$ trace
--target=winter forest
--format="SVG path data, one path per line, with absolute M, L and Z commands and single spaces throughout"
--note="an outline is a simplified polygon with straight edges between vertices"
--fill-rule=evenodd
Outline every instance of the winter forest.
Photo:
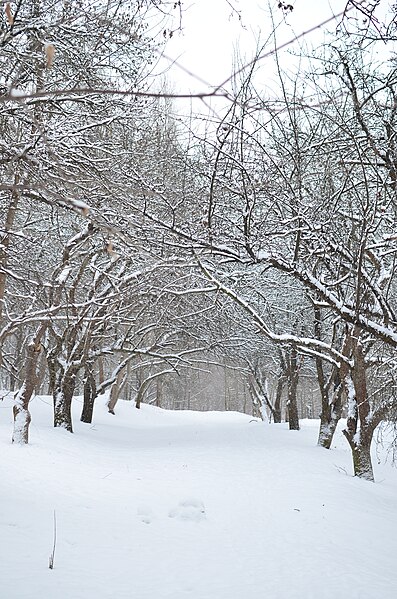
M 237 473 L 243 454 L 252 446 L 253 455 L 240 470 L 259 471 L 266 459 L 277 461 L 290 446 L 284 472 L 294 481 L 294 465 L 315 447 L 315 469 L 323 485 L 337 488 L 342 477 L 333 466 L 336 445 L 346 458 L 344 483 L 349 490 L 339 491 L 342 505 L 381 487 L 385 455 L 395 503 L 397 474 L 391 465 L 397 441 L 397 8 L 386 0 L 347 0 L 342 12 L 322 26 L 322 44 L 310 46 L 308 34 L 286 44 L 291 57 L 286 65 L 284 51 L 277 45 L 276 24 L 303 10 L 303 2 L 277 2 L 266 10 L 274 33 L 265 42 L 261 40 L 250 60 L 231 56 L 230 78 L 208 93 L 173 92 L 164 73 L 154 76 L 167 41 L 183 32 L 185 3 L 158 0 L 19 0 L 0 3 L 0 420 L 5 469 L 17 472 L 9 483 L 17 498 L 31 491 L 18 480 L 28 463 L 32 479 L 44 467 L 45 452 L 54 451 L 54 463 L 64 470 L 68 485 L 85 487 L 80 462 L 56 462 L 80 442 L 81 461 L 93 451 L 86 431 L 96 427 L 116 427 L 101 447 L 98 434 L 91 459 L 94 470 L 105 454 L 121 451 L 121 442 L 136 444 L 136 460 L 149 451 L 147 438 L 156 440 L 150 450 L 154 452 L 147 470 L 168 450 L 160 444 L 164 421 L 174 432 L 168 444 L 183 435 L 179 452 L 203 425 L 207 464 L 216 459 L 210 445 L 219 443 L 229 426 L 241 437 L 241 451 L 231 451 Z M 161 581 L 145 594 L 143 585 L 136 595 L 90 587 L 80 597 L 192 598 L 191 599 L 336 596 L 318 591 L 311 596 L 297 575 L 295 592 L 244 586 L 234 592 L 200 588 L 200 568 L 190 574 L 192 586 L 161 591 Z M 169 512 L 169 519 L 197 521 L 207 517 L 198 492 Z M 368 585 L 348 595 L 357 599 L 394 598 L 397 580 L 385 577 L 385 587 Z M 36 591 L 15 590 L 12 584 L 5 595 L 9 599 L 55 596 L 42 581 Z M 46 516 L 48 555 L 57 531 L 52 494 Z M 134 507 L 142 522 L 152 525 L 153 515 L 147 507 Z M 84 584 L 68 589 L 60 599 L 79 599 Z M 241 2 L 227 2 L 235 19 L 240 18 Z M 20 559 L 18 545 L 26 542 L 9 540 L 6 556 L 15 541 L 15 561 Z M 272 70 L 272 86 L 265 86 L 263 69 Z M 397 514 L 390 512 L 389 528 L 396 532 Z M 382 552 L 392 554 L 397 547 L 387 543 Z M 285 516 L 279 526 L 287 531 L 291 525 Z M 284 565 L 291 573 L 289 547 Z M 280 453 L 271 454 L 274 443 L 280 442 Z M 361 550 L 352 542 L 350 558 Z M 266 479 L 278 486 L 273 470 Z

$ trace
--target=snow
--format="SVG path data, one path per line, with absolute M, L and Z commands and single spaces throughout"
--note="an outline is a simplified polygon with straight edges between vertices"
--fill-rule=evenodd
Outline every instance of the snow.
M 66 266 L 60 273 L 58 277 L 58 283 L 60 284 L 64 284 L 72 270 L 72 267 L 70 266 Z
M 318 421 L 303 421 L 301 431 L 289 431 L 287 425 L 270 425 L 239 413 L 165 411 L 145 405 L 137 411 L 131 402 L 118 402 L 116 417 L 106 413 L 105 397 L 99 398 L 93 426 L 78 422 L 81 400 L 75 399 L 75 435 L 52 427 L 52 409 L 49 397 L 36 397 L 32 402 L 31 444 L 27 446 L 11 445 L 12 424 L 11 397 L 0 402 L 0 483 L 0 563 L 1 597 L 9 599 L 115 599 L 264 599 L 345 599 L 394 599 L 397 595 L 397 572 L 394 564 L 397 547 L 397 471 L 378 454 L 374 454 L 375 484 L 351 476 L 351 453 L 339 430 L 332 451 L 317 448 Z M 52 550 L 54 509 L 57 523 L 57 541 L 53 571 L 47 567 Z
M 355 418 L 357 413 L 357 408 L 356 393 L 353 381 L 349 372 L 345 378 L 347 390 L 348 410 L 348 418 Z
M 9 96 L 12 98 L 25 98 L 26 96 L 26 91 L 11 87 L 9 90 Z
M 257 251 L 256 256 L 257 260 L 260 261 L 264 261 L 268 260 L 271 256 L 271 255 L 268 251 L 260 249 L 260 250 Z

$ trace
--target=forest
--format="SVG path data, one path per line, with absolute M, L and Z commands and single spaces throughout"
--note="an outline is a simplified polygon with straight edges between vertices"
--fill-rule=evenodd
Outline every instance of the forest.
M 155 88 L 149 76 L 167 38 L 177 35 L 166 16 L 183 19 L 183 2 L 98 0 L 19 0 L 1 3 L 0 58 L 0 397 L 13 396 L 13 443 L 29 443 L 30 403 L 35 395 L 52 395 L 54 425 L 73 433 L 72 406 L 74 396 L 83 395 L 81 422 L 92 423 L 96 398 L 107 392 L 109 417 L 117 416 L 119 398 L 169 409 L 236 410 L 299 430 L 301 418 L 319 418 L 318 444 L 329 450 L 338 423 L 345 418 L 344 432 L 356 476 L 374 481 L 370 448 L 381 422 L 393 428 L 397 418 L 397 80 L 395 12 L 381 23 L 373 12 L 384 2 L 347 2 L 345 14 L 329 25 L 328 42 L 307 52 L 295 69 L 284 69 L 281 55 L 271 39 L 250 62 L 237 65 L 228 82 L 208 95 L 223 106 L 213 111 L 206 125 L 181 117 L 174 108 L 174 94 Z M 263 57 L 272 62 L 278 88 L 268 92 L 260 82 Z M 166 21 L 161 35 L 154 39 L 148 24 L 154 13 Z M 276 10 L 287 13 L 292 7 L 280 2 Z

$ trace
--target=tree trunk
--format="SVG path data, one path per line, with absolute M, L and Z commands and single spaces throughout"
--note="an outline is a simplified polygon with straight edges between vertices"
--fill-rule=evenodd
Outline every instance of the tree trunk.
M 120 370 L 117 376 L 116 380 L 113 384 L 110 391 L 109 399 L 107 404 L 108 412 L 114 415 L 115 413 L 114 409 L 116 405 L 125 380 L 124 370 Z
M 4 300 L 5 296 L 8 258 L 10 247 L 10 233 L 13 227 L 18 206 L 19 197 L 17 191 L 12 191 L 10 201 L 7 209 L 4 226 L 4 233 L 0 238 L 0 326 L 2 325 Z M 15 189 L 19 182 L 19 175 L 15 173 L 14 178 Z M 0 366 L 2 365 L 3 361 L 2 347 L 0 343 Z
M 332 414 L 330 418 L 325 417 L 321 414 L 320 422 L 320 426 L 318 440 L 318 445 L 326 449 L 330 449 L 332 442 L 338 423 L 340 419 L 340 414 L 336 414 L 332 409 Z
M 144 374 L 141 369 L 137 371 L 136 379 L 137 389 L 137 393 L 135 399 L 135 407 L 140 410 L 141 404 L 141 403 L 145 389 L 145 381 L 142 382 L 142 377 L 143 379 Z
M 29 440 L 29 427 L 31 420 L 31 415 L 28 408 L 30 399 L 33 392 L 34 387 L 29 381 L 24 381 L 15 399 L 13 410 L 14 423 L 12 439 L 12 443 L 27 444 Z
M 98 382 L 100 386 L 104 381 L 105 379 L 104 368 L 104 361 L 102 356 L 101 355 L 98 359 Z
M 285 381 L 284 377 L 280 377 L 277 382 L 276 395 L 273 412 L 273 417 L 274 423 L 281 423 L 282 419 L 281 403 L 282 399 L 282 393 Z
M 252 411 L 254 416 L 262 419 L 263 421 L 268 419 L 268 414 L 267 409 L 270 413 L 270 417 L 269 420 L 277 423 L 281 423 L 281 398 L 283 386 L 285 379 L 283 376 L 279 377 L 274 406 L 269 398 L 268 381 L 266 376 L 263 372 L 263 368 L 259 362 L 254 366 L 250 364 L 251 373 L 249 379 L 249 388 L 252 399 Z
M 162 381 L 160 377 L 158 377 L 156 383 L 156 400 L 155 404 L 157 407 L 161 407 L 162 405 L 163 390 L 162 385 Z
M 383 415 L 381 409 L 372 413 L 367 391 L 366 370 L 365 358 L 360 339 L 360 331 L 357 326 L 347 339 L 344 350 L 344 354 L 353 356 L 353 367 L 344 362 L 341 367 L 341 376 L 348 401 L 348 415 L 346 425 L 343 433 L 347 440 L 352 451 L 353 467 L 354 475 L 373 482 L 374 476 L 370 451 L 373 434 Z
M 365 479 L 373 482 L 374 478 L 371 455 L 370 452 L 370 444 L 369 447 L 360 444 L 360 446 L 356 446 L 353 450 L 354 475 Z
M 47 356 L 48 370 L 48 391 L 47 391 L 49 395 L 53 395 L 55 390 L 56 382 L 56 364 L 55 360 L 50 356 Z
M 47 368 L 47 361 L 44 352 L 43 352 L 38 362 L 37 373 L 35 388 L 35 394 L 40 395 L 43 391 L 43 385 Z
M 288 377 L 288 400 L 287 402 L 289 430 L 299 430 L 299 419 L 297 401 L 297 389 L 299 372 L 297 351 L 293 346 L 290 351 L 290 354 L 288 362 L 288 369 L 287 373 Z
M 296 389 L 289 387 L 288 394 L 288 401 L 287 406 L 288 410 L 288 414 L 289 430 L 300 430 L 298 410 L 297 406 Z
M 23 362 L 22 352 L 23 342 L 23 332 L 22 328 L 16 332 L 15 337 L 16 342 L 15 351 L 13 357 L 13 362 L 11 365 L 9 372 L 9 387 L 10 391 L 15 391 L 18 385 L 23 383 L 24 376 L 21 377 L 21 369 L 20 367 Z M 18 379 L 22 378 L 22 380 Z M 1 365 L 1 358 L 0 363 Z
M 262 414 L 260 408 L 259 402 L 255 396 L 253 394 L 252 396 L 252 415 L 254 418 L 258 418 L 263 420 Z
M 137 394 L 135 400 L 135 407 L 138 409 L 142 408 L 141 407 L 141 405 L 144 395 L 147 385 L 146 386 L 145 382 L 141 384 L 137 392 Z
M 252 391 L 252 399 L 253 409 L 252 411 L 254 416 L 264 421 L 268 420 L 267 415 L 266 408 L 266 404 L 263 396 L 254 388 Z M 271 415 L 273 410 L 270 410 Z
M 224 410 L 227 411 L 229 410 L 228 397 L 228 372 L 226 358 L 224 361 L 224 368 L 223 366 L 224 374 Z
M 29 427 L 31 420 L 31 416 L 28 407 L 36 385 L 37 369 L 37 363 L 40 355 L 41 347 L 41 339 L 47 325 L 42 323 L 37 330 L 34 338 L 27 348 L 26 370 L 25 379 L 15 399 L 13 408 L 14 424 L 12 443 L 27 444 L 29 439 Z
M 320 417 L 320 426 L 318 440 L 318 445 L 326 449 L 330 449 L 335 432 L 342 413 L 342 394 L 343 388 L 338 379 L 337 385 L 338 385 L 334 392 L 333 398 L 330 402 L 327 394 L 322 397 L 322 411 Z
M 68 432 L 73 432 L 71 409 L 72 400 L 76 381 L 76 372 L 73 370 L 66 373 L 62 372 L 59 374 L 55 390 L 53 395 L 54 411 L 54 427 L 65 428 Z
M 373 432 L 367 431 L 365 435 L 358 434 L 352 439 L 346 429 L 343 432 L 352 450 L 353 466 L 354 475 L 369 481 L 374 482 L 374 476 L 370 451 L 373 434 Z
M 8 260 L 8 254 L 10 243 L 10 232 L 13 227 L 17 210 L 19 198 L 17 191 L 12 191 L 10 201 L 7 209 L 4 227 L 4 234 L 0 239 L 0 315 L 0 323 L 2 318 L 3 301 L 5 296 L 7 264 Z M 19 182 L 19 175 L 15 173 L 14 180 L 15 187 L 16 189 Z
M 85 375 L 84 381 L 83 398 L 83 407 L 80 419 L 82 422 L 90 424 L 92 423 L 95 400 L 97 396 L 95 379 L 90 371 L 86 370 Z
M 139 386 L 135 400 L 136 409 L 140 409 L 142 403 L 144 398 L 145 398 L 145 394 L 154 380 L 166 373 L 164 371 L 162 372 L 154 373 L 146 378 Z
M 320 426 L 318 440 L 318 445 L 326 449 L 330 449 L 335 432 L 342 413 L 342 397 L 343 387 L 341 379 L 341 374 L 337 365 L 333 365 L 330 374 L 326 377 L 323 366 L 323 361 L 318 355 L 315 360 L 316 365 L 317 377 L 321 398 L 321 403 Z M 323 342 L 322 327 L 322 316 L 320 307 L 318 303 L 314 303 L 314 329 L 318 340 Z M 334 334 L 336 333 L 335 324 L 334 326 Z M 346 351 L 346 345 L 343 350 Z

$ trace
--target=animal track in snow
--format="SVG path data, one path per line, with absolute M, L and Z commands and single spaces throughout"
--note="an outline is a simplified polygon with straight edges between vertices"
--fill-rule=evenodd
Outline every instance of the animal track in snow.
M 190 521 L 194 521 L 198 522 L 206 518 L 205 508 L 203 503 L 199 500 L 193 499 L 188 499 L 181 502 L 174 508 L 169 512 L 169 518 L 175 518 L 179 520 Z
M 140 520 L 145 524 L 149 524 L 153 521 L 154 517 L 153 512 L 148 508 L 142 506 L 137 509 L 137 515 Z

